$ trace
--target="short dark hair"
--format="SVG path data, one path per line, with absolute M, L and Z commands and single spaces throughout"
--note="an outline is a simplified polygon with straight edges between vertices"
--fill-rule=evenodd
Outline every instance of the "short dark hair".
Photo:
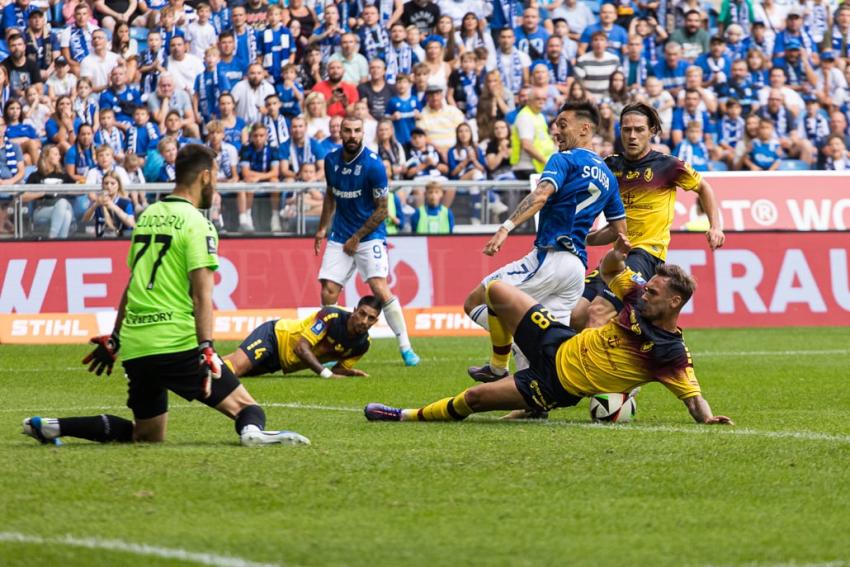
M 382 310 L 382 305 L 381 300 L 376 297 L 372 295 L 366 295 L 361 298 L 357 304 L 357 308 L 365 305 L 366 306 L 374 309 L 380 314 Z
M 216 161 L 216 152 L 211 148 L 201 144 L 187 144 L 179 149 L 175 161 L 175 183 L 179 186 L 184 186 L 192 185 L 203 170 L 211 170 Z
M 577 117 L 585 119 L 591 123 L 595 132 L 599 127 L 600 121 L 600 117 L 598 109 L 594 103 L 587 101 L 568 101 L 562 105 L 558 113 L 567 112 L 567 111 L 575 113 Z
M 661 264 L 656 269 L 655 275 L 666 278 L 668 287 L 676 294 L 680 295 L 683 300 L 682 305 L 686 304 L 696 290 L 696 281 L 682 267 L 672 264 Z
M 661 134 L 662 130 L 662 125 L 661 120 L 656 109 L 647 103 L 641 102 L 635 102 L 625 105 L 621 112 L 620 119 L 621 125 L 626 115 L 631 113 L 638 114 L 646 117 L 649 129 L 655 135 Z
M 226 30 L 222 30 L 218 37 L 219 40 L 225 37 L 227 37 L 235 39 L 235 34 L 232 29 L 228 29 Z

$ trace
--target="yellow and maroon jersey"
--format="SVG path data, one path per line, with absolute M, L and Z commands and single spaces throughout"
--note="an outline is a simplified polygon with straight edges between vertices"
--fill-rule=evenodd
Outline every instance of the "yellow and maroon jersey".
M 670 229 L 674 215 L 674 208 L 677 188 L 694 191 L 698 190 L 703 177 L 686 162 L 676 157 L 651 150 L 644 158 L 633 162 L 618 154 L 609 156 L 605 161 L 618 180 L 622 199 L 626 212 L 628 237 L 633 247 L 641 248 L 661 260 L 665 260 L 670 240 Z
M 337 361 L 345 368 L 353 368 L 357 361 L 368 351 L 370 344 L 368 333 L 351 337 L 347 331 L 347 322 L 352 313 L 336 307 L 326 307 L 302 320 L 290 319 L 281 319 L 276 322 L 274 329 L 278 344 L 278 355 L 283 373 L 289 373 L 307 368 L 306 364 L 296 355 L 295 348 L 301 338 L 305 339 L 311 346 L 311 350 L 318 360 L 323 363 Z
M 627 268 L 607 285 L 624 304 L 624 308 L 603 327 L 586 329 L 560 346 L 556 354 L 556 367 L 561 384 L 569 393 L 580 396 L 590 396 L 598 393 L 626 392 L 645 383 L 659 381 L 681 400 L 701 394 L 701 390 L 693 369 L 692 359 L 680 330 L 674 333 L 658 328 L 642 317 L 636 308 L 645 283 L 639 274 Z

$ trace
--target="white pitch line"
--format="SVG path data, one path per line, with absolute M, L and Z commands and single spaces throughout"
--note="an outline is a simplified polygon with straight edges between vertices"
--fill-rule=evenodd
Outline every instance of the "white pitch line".
M 621 432 L 658 433 L 673 433 L 707 435 L 731 435 L 777 439 L 788 439 L 831 442 L 850 445 L 850 435 L 841 435 L 810 431 L 769 431 L 738 427 L 717 426 L 702 426 L 695 423 L 692 427 L 660 425 L 644 425 L 636 423 L 614 425 L 608 424 L 572 422 L 558 420 L 502 421 L 495 417 L 491 417 L 481 414 L 473 417 L 473 421 L 569 428 L 599 430 L 609 430 Z M 272 408 L 283 408 L 297 410 L 346 412 L 351 413 L 362 413 L 362 407 L 331 406 L 318 404 L 260 402 L 261 407 Z M 80 406 L 76 407 L 33 410 L 29 409 L 0 409 L 0 412 L 25 414 L 39 413 L 45 415 L 84 411 L 105 411 L 126 409 L 126 406 Z M 204 404 L 176 404 L 169 406 L 169 409 L 186 409 L 205 408 Z
M 773 356 L 780 357 L 814 355 L 850 355 L 850 349 L 822 349 L 818 350 L 768 350 L 746 351 L 690 351 L 695 358 L 706 357 L 736 356 L 741 357 L 769 357 Z M 0 372 L 15 374 L 26 373 L 40 373 L 53 371 L 57 372 L 80 371 L 86 371 L 85 365 L 78 366 L 50 368 L 36 368 L 32 367 L 24 368 L 0 368 Z M 374 361 L 368 364 L 375 366 L 397 366 L 398 362 L 384 361 Z M 469 357 L 454 357 L 450 358 L 439 358 L 441 362 L 452 361 L 469 361 Z M 116 370 L 120 374 L 120 369 Z
M 113 551 L 140 556 L 149 556 L 164 559 L 171 559 L 216 567 L 278 567 L 278 564 L 260 563 L 236 557 L 219 555 L 210 553 L 193 552 L 177 548 L 169 548 L 128 542 L 112 539 L 91 538 L 68 535 L 57 537 L 44 537 L 16 532 L 0 532 L 0 542 L 46 545 L 54 545 Z

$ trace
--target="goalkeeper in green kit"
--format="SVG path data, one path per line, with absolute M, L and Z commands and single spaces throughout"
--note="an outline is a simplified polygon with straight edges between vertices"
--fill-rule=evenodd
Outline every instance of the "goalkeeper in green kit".
M 188 144 L 179 151 L 176 160 L 175 189 L 170 195 L 146 209 L 137 222 L 128 256 L 130 279 L 122 297 L 112 335 L 93 338 L 94 350 L 83 360 L 92 372 L 110 374 L 120 348 L 128 383 L 128 407 L 133 411 L 134 421 L 111 415 L 62 418 L 29 417 L 23 421 L 23 433 L 45 443 L 59 444 L 58 437 L 67 436 L 102 442 L 160 442 L 165 440 L 168 411 L 168 389 L 188 400 L 198 400 L 233 419 L 242 445 L 287 444 L 310 444 L 308 439 L 294 432 L 265 430 L 265 412 L 215 352 L 212 338 L 214 273 L 218 266 L 217 250 L 218 236 L 213 226 L 198 210 L 209 208 L 216 189 L 216 157 L 214 151 L 202 145 Z

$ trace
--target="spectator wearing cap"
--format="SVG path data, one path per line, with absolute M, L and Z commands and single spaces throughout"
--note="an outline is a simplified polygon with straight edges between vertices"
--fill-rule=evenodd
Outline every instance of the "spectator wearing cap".
M 23 33 L 27 26 L 30 14 L 38 8 L 30 3 L 30 0 L 15 0 L 3 7 L 2 16 L 2 22 L 6 39 L 14 32 Z
M 831 45 L 837 57 L 844 58 L 850 56 L 850 5 L 842 4 L 838 8 L 834 16 L 834 24 L 831 31 Z
M 27 45 L 26 50 L 27 58 L 34 60 L 41 71 L 41 76 L 42 82 L 47 80 L 53 59 L 53 41 L 50 30 L 45 25 L 45 18 L 43 12 L 37 8 L 30 12 L 27 27 L 24 33 Z
M 413 179 L 421 177 L 431 177 L 444 179 L 448 172 L 446 161 L 432 144 L 428 143 L 426 131 L 419 127 L 415 127 L 411 132 L 410 144 L 404 149 L 408 158 L 405 165 L 404 178 Z M 416 193 L 420 205 L 421 203 L 421 193 Z
M 811 58 L 813 65 L 819 64 L 818 53 L 818 47 L 809 33 L 803 29 L 803 10 L 797 5 L 790 8 L 787 13 L 785 29 L 777 34 L 774 45 L 773 54 L 774 59 L 785 57 L 786 51 L 793 48 L 793 39 L 798 42 L 800 49 L 804 51 L 804 56 Z
M 518 93 L 521 88 L 528 83 L 531 61 L 529 56 L 515 48 L 515 32 L 510 28 L 504 28 L 499 31 L 498 42 L 498 52 L 496 56 L 496 68 L 499 72 L 503 83 L 508 90 L 513 93 Z
M 533 173 L 542 171 L 545 163 L 555 150 L 555 145 L 549 133 L 549 128 L 542 110 L 547 100 L 547 94 L 545 90 L 535 88 L 530 90 L 527 104 L 518 112 L 511 131 L 511 150 L 510 163 L 518 179 L 528 179 Z
M 358 52 L 359 46 L 359 40 L 358 36 L 352 33 L 345 33 L 341 39 L 341 51 L 332 55 L 329 60 L 329 63 L 335 61 L 342 63 L 344 71 L 343 80 L 348 83 L 355 85 L 368 81 L 369 77 L 368 62 L 364 56 Z
M 577 61 L 574 70 L 575 77 L 580 80 L 587 91 L 598 98 L 606 95 L 608 88 L 611 74 L 621 65 L 618 57 L 606 49 L 607 41 L 605 32 L 600 30 L 594 33 L 591 40 L 591 51 L 580 56 Z
M 70 72 L 70 67 L 65 57 L 60 55 L 55 59 L 54 63 L 53 72 L 48 79 L 46 83 L 49 99 L 54 102 L 59 96 L 66 95 L 74 95 L 77 83 L 77 77 Z
M 428 34 L 435 26 L 440 15 L 440 8 L 430 0 L 410 0 L 404 5 L 401 17 L 401 22 L 406 26 L 415 25 L 422 35 Z M 496 13 L 496 8 L 494 5 L 494 17 L 491 26 L 496 29 L 497 22 L 495 17 Z M 507 0 L 511 3 L 516 0 Z
M 530 57 L 531 61 L 543 59 L 545 52 L 545 48 L 549 35 L 540 23 L 539 10 L 535 7 L 529 7 L 524 10 L 521 25 L 515 28 L 516 48 Z
M 456 107 L 446 104 L 443 89 L 436 85 L 429 85 L 426 91 L 426 105 L 420 113 L 417 126 L 425 131 L 431 144 L 440 152 L 442 159 L 446 161 L 446 152 L 455 142 L 457 126 L 465 121 L 463 113 Z
M 570 31 L 568 36 L 574 41 L 579 41 L 583 30 L 595 23 L 595 19 L 592 11 L 585 2 L 577 0 L 565 0 L 562 5 L 552 11 L 553 25 L 557 19 L 563 19 L 568 25 Z
M 623 27 L 616 24 L 617 14 L 617 10 L 613 4 L 605 4 L 601 6 L 599 14 L 599 23 L 591 25 L 584 29 L 580 38 L 578 53 L 580 56 L 586 53 L 593 37 L 596 32 L 601 31 L 605 33 L 607 44 L 607 50 L 614 54 L 619 58 L 628 40 L 628 33 Z
M 92 83 L 92 88 L 95 93 L 99 93 L 105 90 L 109 84 L 109 76 L 112 71 L 121 61 L 120 56 L 108 50 L 108 44 L 106 31 L 99 29 L 92 32 L 92 37 L 93 51 L 81 61 L 80 70 L 80 76 L 89 78 Z
M 837 101 L 845 98 L 848 86 L 846 78 L 835 64 L 835 53 L 831 50 L 826 50 L 821 53 L 821 67 L 815 72 L 816 80 L 811 82 L 815 87 L 815 95 L 820 102 L 826 106 L 833 104 Z
M 670 36 L 669 41 L 682 46 L 682 57 L 691 62 L 695 61 L 701 54 L 709 52 L 709 46 L 710 38 L 708 33 L 703 27 L 703 21 L 701 13 L 697 10 L 691 10 L 685 13 L 684 26 L 675 30 Z
M 672 42 L 668 42 L 665 46 L 664 53 L 664 60 L 659 62 L 654 68 L 654 76 L 658 78 L 666 90 L 675 98 L 678 96 L 678 92 L 685 84 L 688 65 L 687 61 L 682 60 L 682 48 L 680 44 Z
M 328 116 L 338 116 L 345 117 L 349 106 L 358 101 L 359 97 L 358 91 L 356 86 L 343 80 L 344 76 L 344 67 L 342 62 L 338 60 L 332 60 L 327 64 L 328 78 L 316 84 L 313 89 L 313 92 L 319 92 L 324 97 L 328 104 L 327 111 Z
M 786 42 L 785 56 L 776 59 L 776 65 L 781 67 L 785 70 L 788 86 L 795 91 L 799 93 L 808 92 L 817 82 L 817 76 L 807 56 L 802 55 L 801 44 L 795 37 Z

